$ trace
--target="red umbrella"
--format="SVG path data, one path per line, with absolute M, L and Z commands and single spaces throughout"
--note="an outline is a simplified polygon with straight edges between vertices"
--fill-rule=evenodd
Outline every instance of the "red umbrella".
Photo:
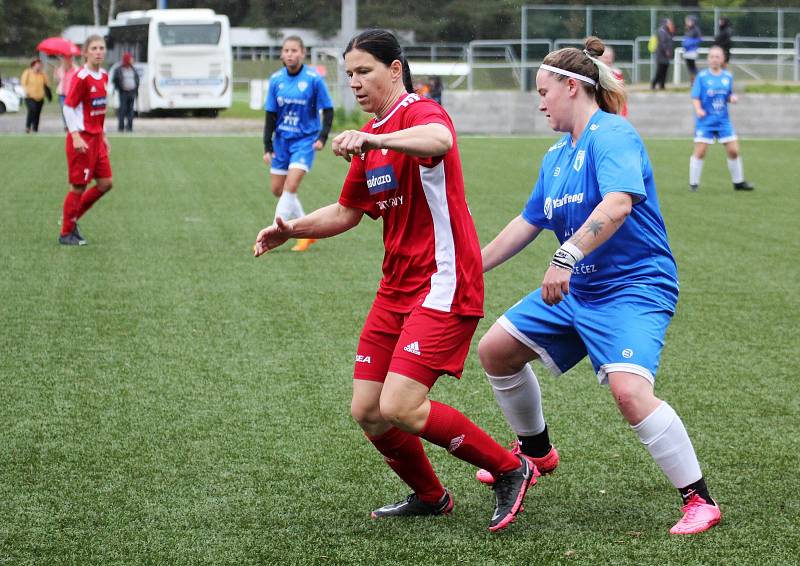
M 36 49 L 49 55 L 80 55 L 80 49 L 73 43 L 61 37 L 51 37 L 42 41 L 38 44 Z

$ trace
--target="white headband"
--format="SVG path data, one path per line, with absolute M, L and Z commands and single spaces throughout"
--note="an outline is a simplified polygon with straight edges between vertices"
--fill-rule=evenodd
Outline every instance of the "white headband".
M 545 70 L 558 74 L 579 80 L 585 82 L 594 86 L 596 85 L 596 81 L 586 76 L 575 73 L 562 69 L 548 65 L 543 64 L 538 68 Z

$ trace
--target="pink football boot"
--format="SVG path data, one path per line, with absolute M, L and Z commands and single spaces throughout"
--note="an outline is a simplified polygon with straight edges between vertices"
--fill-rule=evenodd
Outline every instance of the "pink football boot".
M 684 513 L 683 518 L 674 525 L 670 530 L 670 534 L 694 534 L 706 531 L 716 525 L 721 521 L 721 513 L 719 507 L 714 504 L 707 503 L 705 499 L 694 493 L 682 509 Z

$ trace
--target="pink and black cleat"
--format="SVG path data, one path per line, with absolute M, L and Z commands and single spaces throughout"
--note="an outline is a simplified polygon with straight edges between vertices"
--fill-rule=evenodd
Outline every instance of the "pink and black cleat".
M 536 477 L 552 473 L 558 467 L 560 460 L 559 455 L 555 447 L 551 445 L 551 450 L 545 456 L 538 458 L 527 456 L 530 461 L 536 466 Z M 491 473 L 484 469 L 479 469 L 476 475 L 476 479 L 482 483 L 489 485 L 494 484 L 494 479 Z M 515 455 L 521 454 L 519 441 L 514 441 L 511 453 Z
M 701 533 L 709 529 L 721 522 L 721 511 L 712 499 L 712 504 L 707 503 L 700 495 L 693 494 L 682 508 L 684 515 L 670 530 L 670 534 L 677 534 L 681 535 Z
M 536 483 L 537 472 L 535 466 L 526 455 L 519 454 L 515 456 L 520 459 L 521 467 L 500 475 L 492 485 L 496 499 L 496 507 L 489 526 L 490 531 L 494 532 L 504 529 L 514 521 L 517 514 L 523 510 L 523 502 L 528 488 Z

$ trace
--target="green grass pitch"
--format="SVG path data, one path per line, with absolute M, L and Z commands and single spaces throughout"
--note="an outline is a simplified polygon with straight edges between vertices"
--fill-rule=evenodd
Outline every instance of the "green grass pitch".
M 379 224 L 366 219 L 355 229 L 299 255 L 281 248 L 256 261 L 250 254 L 256 232 L 270 221 L 274 207 L 258 137 L 111 137 L 115 188 L 80 223 L 90 246 L 64 249 L 55 243 L 66 182 L 63 137 L 0 136 L 0 274 L 0 564 L 536 564 L 790 564 L 799 560 L 800 371 L 800 244 L 799 141 L 743 141 L 745 171 L 758 190 L 748 195 L 732 191 L 721 147 L 710 149 L 699 194 L 686 190 L 690 141 L 648 140 L 662 205 L 681 276 L 680 306 L 669 332 L 655 391 L 675 407 L 688 428 L 711 489 L 724 510 L 723 524 L 700 537 L 673 538 L 666 531 L 680 516 L 678 497 L 616 410 L 607 389 L 598 386 L 587 362 L 556 380 L 537 364 L 551 436 L 563 455 L 559 470 L 533 488 L 516 523 L 504 533 L 488 533 L 493 494 L 475 482 L 473 468 L 433 446 L 427 452 L 457 501 L 453 516 L 428 520 L 372 521 L 368 511 L 408 494 L 349 417 L 352 362 L 358 334 L 379 280 L 382 249 Z M 460 141 L 468 198 L 482 243 L 494 236 L 525 202 L 550 139 L 464 138 Z M 461 382 L 443 377 L 432 397 L 453 404 L 504 442 L 513 439 L 479 367 L 474 346 L 500 313 L 539 283 L 556 243 L 547 233 L 518 257 L 487 275 L 487 317 L 480 325 Z M 336 200 L 347 165 L 325 149 L 301 189 L 307 211 Z

